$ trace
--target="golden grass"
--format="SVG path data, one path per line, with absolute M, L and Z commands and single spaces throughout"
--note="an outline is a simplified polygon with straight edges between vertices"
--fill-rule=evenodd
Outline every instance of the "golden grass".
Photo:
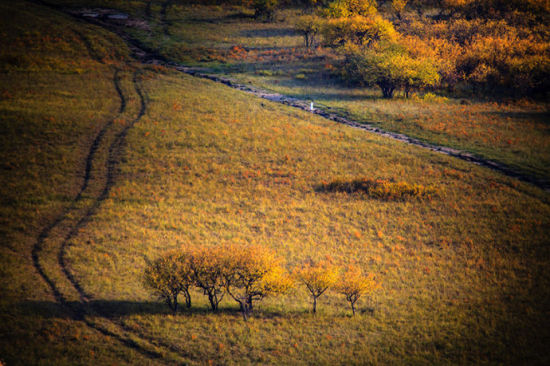
M 149 339 L 163 344 L 192 364 L 222 363 L 335 364 L 422 363 L 547 363 L 549 263 L 550 209 L 547 193 L 476 166 L 342 126 L 297 110 L 261 100 L 210 82 L 149 66 L 142 81 L 148 100 L 146 116 L 130 131 L 116 183 L 98 211 L 71 241 L 67 256 L 69 268 L 103 314 L 128 326 L 136 340 Z M 108 44 L 112 36 L 77 24 L 48 10 L 27 3 L 2 5 L 2 37 L 7 42 L 26 31 L 23 27 L 7 32 L 11 19 L 27 19 L 26 28 L 55 29 L 69 45 L 66 53 L 56 47 L 21 49 L 10 57 L 32 60 L 18 65 L 1 62 L 2 174 L 1 179 L 0 328 L 0 359 L 8 364 L 145 364 L 160 363 L 75 321 L 59 307 L 32 266 L 31 249 L 40 230 L 72 202 L 81 182 L 85 156 L 96 132 L 119 112 L 118 98 L 113 86 L 111 59 L 94 58 L 88 48 L 65 36 L 65 23 Z M 211 314 L 201 293 L 193 293 L 194 309 L 174 316 L 140 284 L 146 258 L 153 258 L 167 249 L 189 244 L 212 246 L 227 243 L 250 243 L 271 247 L 292 266 L 309 258 L 330 260 L 339 265 L 356 264 L 383 286 L 371 298 L 359 301 L 359 314 L 352 319 L 345 298 L 333 292 L 320 299 L 318 316 L 309 316 L 310 298 L 300 287 L 288 296 L 264 301 L 247 325 L 240 320 L 237 307 L 225 298 L 220 314 Z M 430 200 L 384 201 L 338 192 L 327 194 L 315 191 L 315 186 L 343 177 L 360 176 L 436 187 L 438 195 Z M 122 92 L 129 97 L 127 113 L 115 122 L 118 129 L 136 115 L 138 104 L 125 67 L 121 72 Z M 45 269 L 64 286 L 54 252 L 43 252 Z M 41 73 L 41 52 L 49 54 L 54 66 Z M 88 315 L 88 322 L 106 323 L 109 319 Z M 85 64 L 82 74 L 75 70 Z
M 304 50 L 302 37 L 292 30 L 298 10 L 285 10 L 279 13 L 279 21 L 272 23 L 258 22 L 246 16 L 247 10 L 239 7 L 177 6 L 168 7 L 167 15 L 169 36 L 162 32 L 166 24 L 159 14 L 160 8 L 154 15 L 152 34 L 134 29 L 127 30 L 150 47 L 169 59 L 194 65 L 209 66 L 238 80 L 285 94 L 313 101 L 319 106 L 331 107 L 352 118 L 379 126 L 387 130 L 403 133 L 432 143 L 461 149 L 507 165 L 520 172 L 546 182 L 550 180 L 550 140 L 548 132 L 549 103 L 514 100 L 497 102 L 473 98 L 465 101 L 451 95 L 446 102 L 437 102 L 443 98 L 412 98 L 408 100 L 401 95 L 392 100 L 381 99 L 381 92 L 377 89 L 349 87 L 330 77 L 333 72 L 334 52 L 328 49 Z M 126 9 L 139 18 L 143 16 L 138 10 Z
M 193 362 L 228 361 L 297 363 L 301 362 L 342 363 L 349 361 L 408 362 L 464 362 L 513 361 L 523 357 L 539 357 L 545 331 L 542 298 L 546 295 L 531 281 L 536 272 L 541 274 L 540 280 L 547 284 L 547 252 L 549 208 L 543 193 L 478 167 L 344 127 L 289 108 L 256 99 L 213 83 L 175 74 L 151 76 L 146 85 L 150 101 L 147 117 L 130 134 L 127 162 L 122 166 L 122 175 L 99 213 L 73 242 L 68 255 L 78 278 L 95 297 L 115 303 L 123 299 L 134 302 L 136 310 L 152 299 L 140 282 L 145 258 L 153 258 L 166 249 L 193 244 L 211 246 L 233 241 L 270 246 L 292 265 L 308 258 L 331 260 L 339 264 L 355 263 L 374 274 L 383 287 L 371 300 L 360 305 L 364 313 L 352 322 L 344 299 L 334 293 L 321 300 L 319 318 L 308 317 L 309 297 L 301 288 L 285 298 L 266 301 L 251 324 L 261 330 L 255 333 L 240 322 L 235 305 L 224 299 L 222 315 L 207 314 L 205 299 L 197 293 L 193 294 L 197 309 L 172 318 L 160 303 L 156 314 L 120 314 L 122 320 L 143 334 L 170 342 Z M 381 178 L 403 180 L 437 188 L 441 196 L 428 201 L 392 202 L 368 200 L 342 193 L 323 194 L 315 191 L 315 186 L 336 177 L 368 173 Z M 529 345 L 525 347 L 517 334 L 530 338 Z

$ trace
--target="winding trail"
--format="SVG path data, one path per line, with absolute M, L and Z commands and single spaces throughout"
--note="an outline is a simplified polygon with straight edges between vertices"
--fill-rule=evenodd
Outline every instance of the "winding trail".
M 120 107 L 117 115 L 106 123 L 96 135 L 90 147 L 85 161 L 84 178 L 78 193 L 67 208 L 50 224 L 41 231 L 32 249 L 31 255 L 34 267 L 47 284 L 56 300 L 74 320 L 81 321 L 104 335 L 114 338 L 126 346 L 155 361 L 168 363 L 173 362 L 181 363 L 181 359 L 169 348 L 160 344 L 155 344 L 118 321 L 110 319 L 91 303 L 92 296 L 87 294 L 72 272 L 65 259 L 69 243 L 88 222 L 97 211 L 103 201 L 107 198 L 115 180 L 117 166 L 124 151 L 125 140 L 129 130 L 145 115 L 147 106 L 146 99 L 138 80 L 139 71 L 133 72 L 132 83 L 141 105 L 136 116 L 119 131 L 115 130 L 115 119 L 123 116 L 126 112 L 127 99 L 122 92 L 120 76 L 120 70 L 116 69 L 113 78 L 114 87 L 120 99 Z M 56 265 L 47 261 L 51 252 L 57 252 L 57 261 Z M 106 160 L 101 159 L 97 153 L 103 149 L 107 149 Z M 72 300 L 76 294 L 80 301 Z M 138 343 L 134 338 L 140 338 Z M 159 351 L 160 346 L 165 349 Z
M 436 152 L 461 159 L 499 172 L 505 175 L 534 185 L 550 193 L 550 182 L 519 172 L 508 166 L 491 160 L 485 159 L 469 152 L 448 147 L 428 143 L 403 134 L 387 131 L 366 123 L 361 123 L 347 118 L 334 111 L 329 107 L 315 107 L 311 109 L 311 101 L 291 97 L 238 83 L 231 79 L 205 72 L 204 69 L 200 69 L 184 66 L 170 62 L 165 62 L 153 60 L 148 62 L 157 63 L 162 63 L 184 73 L 194 76 L 211 80 L 273 102 L 284 104 L 293 107 L 315 114 L 335 122 L 366 131 L 382 136 L 427 149 Z

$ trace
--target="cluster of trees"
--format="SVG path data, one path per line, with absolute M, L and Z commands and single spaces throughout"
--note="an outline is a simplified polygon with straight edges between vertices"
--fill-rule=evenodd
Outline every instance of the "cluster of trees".
M 262 246 L 227 245 L 216 247 L 189 247 L 167 252 L 155 260 L 148 263 L 144 272 L 144 284 L 176 313 L 178 306 L 178 299 L 182 294 L 189 309 L 192 305 L 190 288 L 195 287 L 201 290 L 208 298 L 211 309 L 216 312 L 221 300 L 227 295 L 237 302 L 244 319 L 248 318 L 253 309 L 255 303 L 269 296 L 274 296 L 286 293 L 298 283 L 306 287 L 312 298 L 313 314 L 317 309 L 317 301 L 328 289 L 332 289 L 344 295 L 351 306 L 354 316 L 356 310 L 355 306 L 358 299 L 374 290 L 378 286 L 371 275 L 365 276 L 357 266 L 350 266 L 344 271 L 327 261 L 316 263 L 307 263 L 297 268 L 291 273 L 287 272 L 284 261 L 271 250 Z
M 401 36 L 392 22 L 384 18 L 377 10 L 377 3 L 373 0 L 334 0 L 319 10 L 317 16 L 305 15 L 296 22 L 295 29 L 304 35 L 306 46 L 310 47 L 315 44 L 314 37 L 318 34 L 322 36 L 325 45 L 332 47 L 344 56 L 343 61 L 337 67 L 341 76 L 350 83 L 364 85 L 380 87 L 384 98 L 392 98 L 396 89 L 402 89 L 408 98 L 410 90 L 433 86 L 440 82 L 440 75 L 435 64 L 431 59 L 420 54 L 412 54 L 401 41 Z
M 515 91 L 523 95 L 548 92 L 550 85 L 550 42 L 548 36 L 548 22 L 550 18 L 550 6 L 548 1 L 540 0 L 397 0 L 387 1 L 363 0 L 334 0 L 329 2 L 312 0 L 306 14 L 296 20 L 295 29 L 304 36 L 306 47 L 315 47 L 321 38 L 324 45 L 331 47 L 344 57 L 336 67 L 340 75 L 352 84 L 379 86 L 384 97 L 391 98 L 396 90 L 402 89 L 408 97 L 410 90 L 440 87 L 453 91 L 458 84 L 470 87 L 474 92 Z

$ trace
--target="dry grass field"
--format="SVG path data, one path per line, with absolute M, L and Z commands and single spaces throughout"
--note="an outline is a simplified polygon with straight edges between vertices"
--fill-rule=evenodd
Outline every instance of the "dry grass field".
M 549 291 L 550 200 L 547 192 L 476 165 L 342 125 L 287 106 L 266 101 L 214 82 L 189 76 L 165 67 L 140 64 L 130 58 L 130 51 L 117 35 L 47 7 L 26 2 L 1 2 L 0 37 L 3 45 L 0 55 L 1 178 L 0 317 L 0 361 L 7 365 L 52 364 L 228 364 L 547 364 Z M 259 302 L 248 323 L 243 321 L 236 303 L 226 295 L 217 313 L 209 312 L 207 299 L 199 290 L 192 290 L 193 307 L 174 314 L 142 285 L 146 261 L 157 257 L 166 250 L 194 245 L 210 247 L 233 243 L 266 246 L 286 259 L 289 270 L 309 260 L 326 260 L 343 267 L 353 264 L 374 275 L 381 288 L 359 301 L 357 315 L 353 316 L 343 296 L 331 290 L 319 299 L 317 315 L 310 314 L 310 299 L 304 287 L 297 284 L 289 293 Z M 543 116 L 546 106 L 533 102 L 508 105 L 482 101 L 466 105 L 415 100 L 383 101 L 372 97 L 372 91 L 348 91 L 349 99 L 338 96 L 313 98 L 301 78 L 284 88 L 269 76 L 247 71 L 237 76 L 263 86 L 311 98 L 382 125 L 434 141 L 471 149 L 478 145 L 485 156 L 512 163 L 517 157 L 523 166 L 547 178 L 548 147 Z M 401 200 L 382 199 L 363 193 L 330 192 L 319 188 L 334 182 L 349 182 L 362 178 L 394 181 L 427 186 L 433 194 Z M 178 33 L 178 7 L 171 7 L 167 13 L 169 37 Z M 151 27 L 167 26 L 160 17 L 162 5 L 153 1 Z M 133 16 L 145 16 L 146 2 L 123 3 Z M 225 14 L 227 8 L 196 9 L 198 27 L 204 14 Z M 232 28 L 253 20 L 237 18 L 225 31 L 210 35 L 231 37 Z M 448 116 L 477 133 L 465 137 Z M 288 33 L 276 40 L 286 45 L 300 40 Z M 283 22 L 261 26 L 282 27 Z

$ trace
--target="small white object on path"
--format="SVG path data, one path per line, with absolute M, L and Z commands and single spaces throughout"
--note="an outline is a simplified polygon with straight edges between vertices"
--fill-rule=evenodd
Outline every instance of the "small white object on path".
M 310 105 L 310 110 L 313 111 L 314 110 L 313 103 L 312 101 Z

